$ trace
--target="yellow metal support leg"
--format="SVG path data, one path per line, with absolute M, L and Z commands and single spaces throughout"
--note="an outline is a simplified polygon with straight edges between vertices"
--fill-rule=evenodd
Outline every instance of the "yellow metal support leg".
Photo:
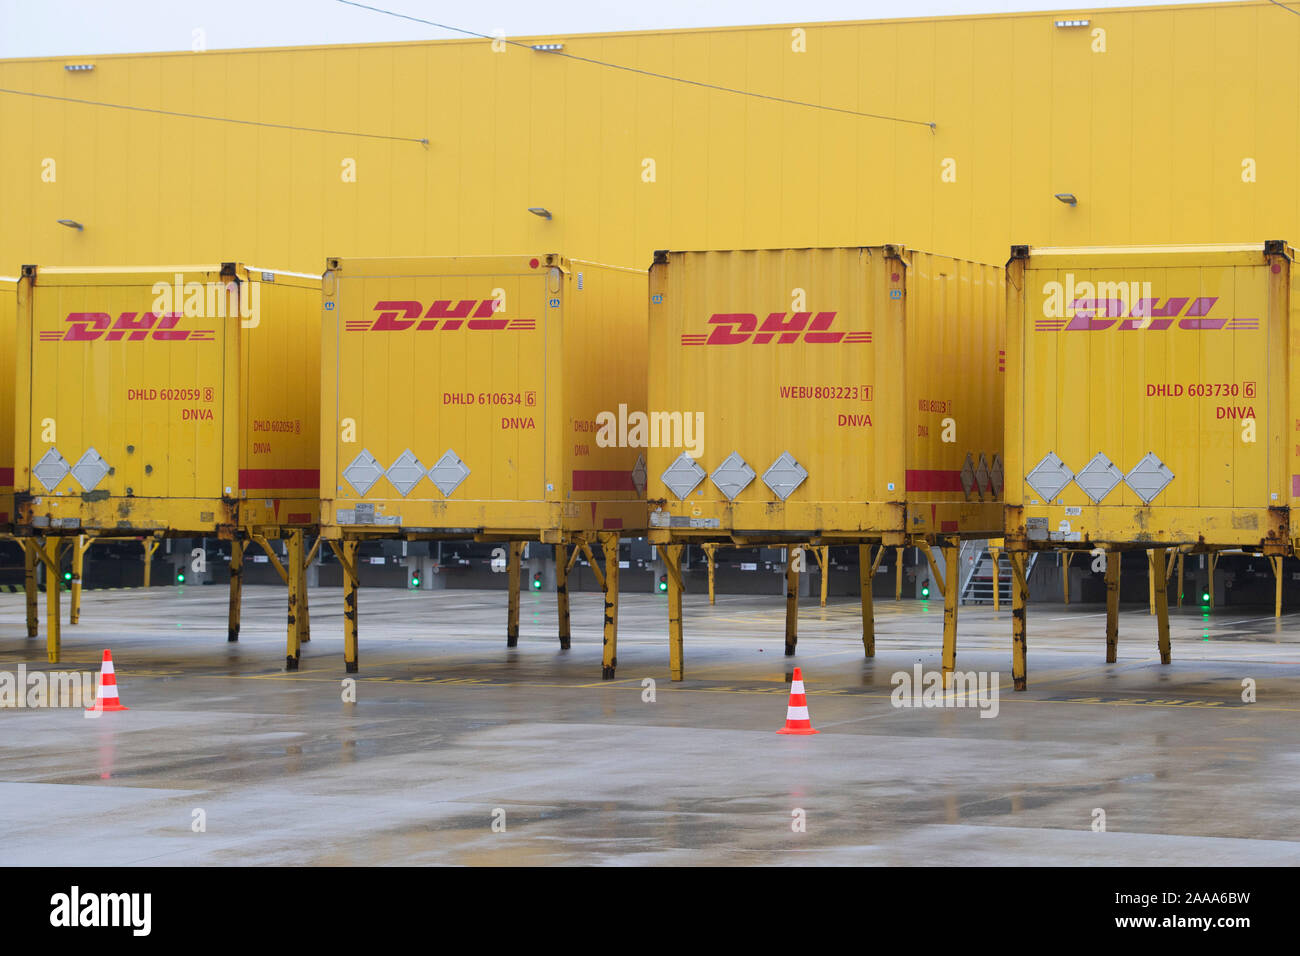
M 1176 564 L 1177 562 L 1177 607 L 1183 606 L 1184 590 L 1184 575 L 1185 553 L 1180 550 L 1177 555 Z
M 921 541 L 918 546 L 926 558 L 931 572 L 931 576 L 932 586 L 939 592 L 940 596 L 944 595 L 945 589 L 944 575 L 940 573 L 938 566 L 931 547 L 927 542 Z
M 49 536 L 44 540 L 44 556 L 47 603 L 47 654 L 49 663 L 58 663 L 61 650 L 60 586 L 59 566 L 60 562 L 60 542 L 57 537 Z
M 670 654 L 670 676 L 673 681 L 679 681 L 684 678 L 683 624 L 682 619 L 682 597 L 684 588 L 681 570 L 682 545 L 663 545 L 661 549 L 665 564 L 668 587 L 669 644 Z
M 1012 622 L 1013 626 L 1012 643 L 1013 686 L 1016 691 L 1023 691 L 1027 689 L 1027 610 L 1028 590 L 1025 570 L 1027 558 L 1027 552 L 1007 552 L 1012 573 Z
M 39 544 L 34 538 L 22 538 L 21 542 L 24 554 L 24 584 L 26 600 L 26 610 L 27 636 L 34 639 L 38 634 L 38 590 L 36 569 L 40 559 L 38 555 Z
M 148 589 L 151 585 L 152 559 L 160 543 L 158 539 L 154 538 L 145 538 L 143 544 L 144 555 L 143 578 L 143 587 Z
M 309 594 L 306 581 L 307 570 L 314 559 L 320 544 L 319 536 L 310 552 L 303 558 L 302 569 L 302 582 L 297 619 L 300 645 L 310 642 Z
M 565 651 L 571 648 L 571 628 L 569 595 L 567 588 L 567 577 L 569 556 L 567 546 L 562 543 L 555 545 L 556 585 L 559 647 Z
M 1275 579 L 1275 617 L 1280 618 L 1282 613 L 1283 571 L 1283 556 L 1271 556 L 1269 560 L 1272 567 Z
M 287 532 L 287 552 L 285 567 L 287 577 L 288 593 L 286 671 L 296 671 L 299 666 L 301 647 L 300 639 L 301 635 L 298 619 L 299 612 L 304 596 L 304 555 L 303 530 L 294 529 Z
M 1105 556 L 1106 614 L 1106 663 L 1115 663 L 1117 659 L 1118 631 L 1118 616 L 1120 587 L 1121 552 L 1109 551 Z
M 237 642 L 239 638 L 242 601 L 242 581 L 244 570 L 244 541 L 236 537 L 232 542 L 231 549 L 228 624 L 228 642 Z
M 868 659 L 875 656 L 874 613 L 872 589 L 874 565 L 871 559 L 871 545 L 859 545 L 860 593 L 862 620 L 862 637 L 865 655 Z M 883 545 L 880 550 L 883 554 Z
M 357 561 L 359 541 L 349 540 L 342 543 L 344 574 L 345 670 L 349 673 L 356 673 L 359 667 L 358 648 L 358 609 L 359 567 Z
M 70 587 L 70 606 L 69 623 L 74 626 L 79 623 L 85 553 L 89 546 L 89 541 L 85 535 L 80 535 L 71 543 L 72 551 L 72 561 Z
M 614 679 L 617 663 L 617 641 L 619 562 L 618 553 L 620 536 L 618 532 L 601 532 L 600 536 L 604 557 L 604 578 L 605 602 L 602 665 L 602 679 Z
M 709 604 L 714 606 L 715 600 L 715 570 L 716 544 L 705 544 L 703 547 L 706 555 L 708 572 L 708 586 Z
M 507 647 L 512 648 L 517 646 L 519 634 L 519 619 L 521 564 L 523 542 L 511 541 L 508 545 L 508 606 Z
M 358 578 L 357 553 L 359 542 L 354 540 L 346 540 L 339 542 L 331 540 L 327 543 L 338 559 L 343 572 L 344 602 L 345 669 L 347 673 L 356 673 L 358 669 L 358 621 L 357 612 Z
M 1167 556 L 1165 548 L 1156 548 L 1151 553 L 1153 581 L 1159 581 L 1159 586 L 1154 588 L 1158 631 L 1158 645 L 1162 664 L 1169 664 L 1171 659 L 1170 633 L 1169 628 L 1167 587 L 1165 573 Z
M 1157 612 L 1155 607 L 1156 595 L 1154 561 L 1154 549 L 1146 551 L 1146 556 L 1148 567 L 1149 601 L 1149 613 L 1153 615 Z
M 798 595 L 799 579 L 798 561 L 801 557 L 801 549 L 790 546 L 787 551 L 785 639 L 785 656 L 793 656 L 796 652 L 797 636 Z
M 816 549 L 820 572 L 820 606 L 824 608 L 827 604 L 828 590 L 829 562 L 829 546 L 823 546 Z
M 944 619 L 942 664 L 943 684 L 946 690 L 951 686 L 953 673 L 955 669 L 956 637 L 959 591 L 959 547 L 943 547 L 946 581 L 943 589 L 944 599 Z

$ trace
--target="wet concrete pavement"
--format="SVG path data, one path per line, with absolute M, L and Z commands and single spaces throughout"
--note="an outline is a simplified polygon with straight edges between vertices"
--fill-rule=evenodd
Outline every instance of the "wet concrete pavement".
M 1104 612 L 1095 606 L 1030 605 L 1028 692 L 1010 690 L 1010 614 L 970 606 L 960 610 L 958 670 L 997 672 L 996 718 L 981 717 L 979 707 L 894 707 L 892 675 L 939 669 L 942 605 L 877 600 L 877 655 L 864 659 L 856 601 L 801 608 L 799 655 L 784 658 L 781 598 L 687 595 L 685 609 L 686 682 L 669 682 L 664 597 L 624 595 L 616 681 L 600 681 L 601 598 L 573 595 L 573 649 L 557 647 L 554 595 L 524 593 L 519 647 L 506 649 L 504 592 L 361 590 L 361 660 L 353 703 L 343 701 L 341 593 L 331 588 L 311 592 L 312 638 L 298 673 L 284 673 L 284 591 L 249 587 L 239 644 L 227 644 L 224 588 L 87 592 L 79 626 L 64 625 L 64 670 L 94 670 L 104 647 L 112 648 L 125 712 L 88 719 L 72 708 L 0 710 L 0 864 L 144 865 L 301 864 L 1297 864 L 1300 850 L 1300 617 L 1189 609 L 1172 615 L 1173 664 L 1158 664 L 1154 618 L 1136 605 L 1122 612 L 1119 663 L 1104 664 Z M 25 639 L 23 595 L 0 594 L 0 671 L 46 670 L 43 637 Z M 802 666 L 816 737 L 781 737 L 790 667 Z M 1245 679 L 1255 681 L 1256 703 L 1242 702 Z

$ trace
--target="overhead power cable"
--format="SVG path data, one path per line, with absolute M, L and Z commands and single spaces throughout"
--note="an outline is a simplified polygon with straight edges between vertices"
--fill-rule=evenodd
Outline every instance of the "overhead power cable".
M 428 139 L 335 129 L 318 128 L 229 117 L 182 112 L 127 104 L 106 102 L 23 90 L 0 88 L 0 93 L 32 97 L 84 105 L 141 112 L 183 118 L 287 130 L 417 143 L 428 146 Z
M 707 89 L 789 105 L 861 117 L 926 127 L 934 130 L 937 124 L 932 122 L 850 109 L 788 98 L 702 81 L 578 55 L 560 50 L 546 50 L 543 55 L 564 58 L 597 66 Z M 429 26 L 470 37 L 498 42 L 528 50 L 534 50 L 534 45 L 496 35 L 484 34 L 350 0 L 335 0 L 341 4 Z

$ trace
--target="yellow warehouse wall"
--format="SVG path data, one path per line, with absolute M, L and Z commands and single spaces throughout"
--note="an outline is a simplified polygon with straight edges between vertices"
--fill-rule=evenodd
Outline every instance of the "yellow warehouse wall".
M 1052 13 L 806 25 L 806 53 L 791 50 L 798 25 L 564 37 L 565 52 L 777 96 L 937 123 L 931 128 L 787 105 L 659 79 L 514 47 L 496 54 L 485 40 L 0 61 L 0 87 L 169 110 L 427 139 L 430 145 L 187 119 L 0 93 L 0 273 L 16 273 L 19 264 L 90 265 L 231 259 L 319 273 L 325 256 L 496 254 L 545 249 L 646 268 L 655 248 L 697 249 L 903 242 L 917 248 L 1002 263 L 1012 242 L 1050 244 L 1242 241 L 1300 236 L 1296 173 L 1300 130 L 1300 18 L 1266 2 L 1088 12 L 1089 28 L 1055 28 Z M 94 62 L 91 73 L 68 73 L 63 63 Z M 525 212 L 536 204 L 555 213 L 550 223 Z M 1066 190 L 1080 199 L 1073 209 L 1052 198 Z M 85 223 L 84 233 L 55 224 L 62 217 Z M 342 181 L 346 160 L 355 160 L 356 182 Z M 1245 160 L 1254 160 L 1256 182 L 1243 182 Z M 645 159 L 655 163 L 655 182 L 642 181 Z M 1104 30 L 1105 52 L 1094 52 L 1096 29 Z M 941 179 L 950 158 L 956 182 Z

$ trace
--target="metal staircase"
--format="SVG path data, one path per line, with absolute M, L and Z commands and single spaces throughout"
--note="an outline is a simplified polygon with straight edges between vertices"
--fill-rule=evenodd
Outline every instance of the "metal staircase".
M 963 541 L 960 552 L 961 565 L 963 570 L 959 604 L 990 605 L 994 604 L 994 561 L 986 540 Z M 1009 609 L 1012 601 L 1012 583 L 1013 575 L 1010 562 L 1005 549 L 999 549 L 998 572 L 998 596 L 999 604 Z M 1026 581 L 1031 576 L 1039 553 L 1031 551 L 1026 568 Z

